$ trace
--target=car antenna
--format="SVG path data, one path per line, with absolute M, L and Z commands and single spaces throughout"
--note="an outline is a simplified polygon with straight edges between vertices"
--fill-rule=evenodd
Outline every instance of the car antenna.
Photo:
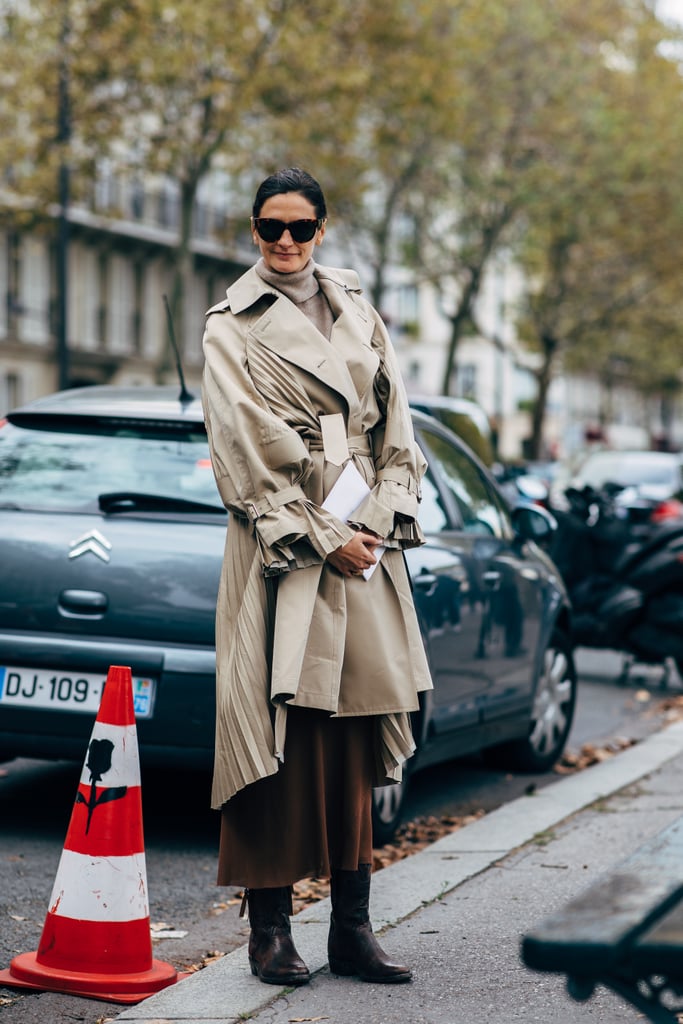
M 167 296 L 165 293 L 163 296 L 166 310 L 169 336 L 174 350 L 177 370 L 181 386 L 179 401 L 184 404 L 193 401 L 194 397 L 187 389 L 181 362 L 180 355 L 175 334 L 171 311 Z

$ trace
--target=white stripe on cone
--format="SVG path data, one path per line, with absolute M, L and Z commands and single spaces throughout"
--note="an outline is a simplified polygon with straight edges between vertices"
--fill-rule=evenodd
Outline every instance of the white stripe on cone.
M 64 849 L 60 861 L 49 905 L 49 913 L 84 921 L 124 921 L 141 919 L 149 916 L 145 859 L 144 852 L 126 856 L 112 856 L 96 858 Z
M 113 744 L 111 767 L 97 782 L 104 786 L 140 786 L 141 782 L 136 728 L 135 724 L 127 726 L 118 726 L 96 721 L 91 736 L 91 740 L 110 740 Z M 80 780 L 82 784 L 89 785 L 92 780 L 87 764 L 88 758 L 86 756 Z

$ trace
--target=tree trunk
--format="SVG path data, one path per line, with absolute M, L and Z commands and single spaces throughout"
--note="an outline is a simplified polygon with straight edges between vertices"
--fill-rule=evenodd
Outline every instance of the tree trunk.
M 450 395 L 457 348 L 463 334 L 465 325 L 472 322 L 472 308 L 478 292 L 481 275 L 477 273 L 472 273 L 463 291 L 462 297 L 454 314 L 448 317 L 451 325 L 451 331 L 442 380 L 442 394 Z
M 541 459 L 543 455 L 543 436 L 548 394 L 552 378 L 553 363 L 557 347 L 555 339 L 545 336 L 542 340 L 543 348 L 543 363 L 537 375 L 538 388 L 532 414 L 532 426 L 529 447 L 529 459 Z
M 371 288 L 371 300 L 374 307 L 381 314 L 382 310 L 381 308 L 386 285 L 385 280 L 385 255 L 382 253 L 375 268 L 373 282 Z
M 381 313 L 381 309 L 386 285 L 386 270 L 388 263 L 388 255 L 397 212 L 400 208 L 403 197 L 409 189 L 425 159 L 427 146 L 422 146 L 415 152 L 394 180 L 385 199 L 384 208 L 375 233 L 376 257 L 373 283 L 371 289 L 371 298 L 373 306 Z

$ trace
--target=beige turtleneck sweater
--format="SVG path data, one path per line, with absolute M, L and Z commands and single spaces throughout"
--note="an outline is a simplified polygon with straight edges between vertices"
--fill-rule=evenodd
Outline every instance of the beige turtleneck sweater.
M 326 339 L 330 340 L 334 319 L 332 311 L 315 275 L 315 264 L 312 258 L 301 270 L 290 273 L 282 273 L 269 269 L 261 257 L 255 267 L 257 274 L 267 283 L 285 295 L 309 318 Z

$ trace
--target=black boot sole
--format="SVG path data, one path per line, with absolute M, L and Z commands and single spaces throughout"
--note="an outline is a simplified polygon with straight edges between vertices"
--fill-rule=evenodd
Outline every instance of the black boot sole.
M 342 977 L 357 976 L 361 981 L 370 983 L 391 984 L 397 984 L 406 983 L 412 981 L 412 971 L 408 971 L 401 973 L 382 975 L 371 975 L 359 968 L 354 964 L 350 962 L 339 961 L 333 958 L 329 960 L 330 971 L 334 974 Z
M 260 972 L 258 963 L 250 958 L 249 961 L 252 975 L 258 977 L 260 981 L 267 984 L 285 986 L 300 986 L 309 983 L 311 979 L 310 973 L 305 975 L 299 974 L 272 976 L 268 976 Z

